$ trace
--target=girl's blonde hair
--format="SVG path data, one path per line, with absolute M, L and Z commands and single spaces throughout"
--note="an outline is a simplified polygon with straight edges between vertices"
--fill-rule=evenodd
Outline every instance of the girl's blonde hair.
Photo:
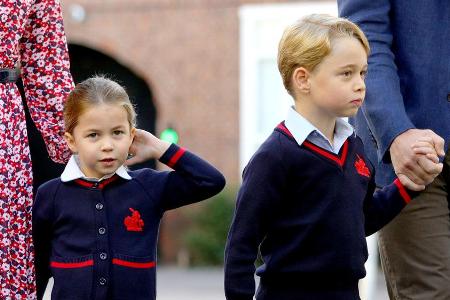
M 287 91 L 293 96 L 291 84 L 291 78 L 295 69 L 299 67 L 303 67 L 312 72 L 316 66 L 330 53 L 333 40 L 338 38 L 347 37 L 355 38 L 361 43 L 368 56 L 370 51 L 369 43 L 366 37 L 360 28 L 350 21 L 346 19 L 323 14 L 313 14 L 303 18 L 286 28 L 280 41 L 278 51 L 278 68 L 282 77 L 283 83 Z
M 132 104 L 129 99 L 128 95 L 123 87 L 116 82 L 103 76 L 94 76 L 76 85 L 75 87 L 69 95 L 64 106 L 64 117 L 65 131 L 72 134 L 75 127 L 77 126 L 79 117 L 89 108 L 95 105 L 104 104 L 108 104 L 121 105 L 126 111 L 129 124 L 131 128 L 136 127 L 136 113 Z

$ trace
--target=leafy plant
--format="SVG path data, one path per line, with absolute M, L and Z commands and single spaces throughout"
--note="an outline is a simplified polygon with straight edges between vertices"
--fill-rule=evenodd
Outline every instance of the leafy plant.
M 191 213 L 190 217 L 192 221 L 192 225 L 185 234 L 185 243 L 189 253 L 191 265 L 222 265 L 224 256 L 224 249 L 228 232 L 233 214 L 234 208 L 234 193 L 229 190 L 226 190 L 203 203 L 198 209 Z

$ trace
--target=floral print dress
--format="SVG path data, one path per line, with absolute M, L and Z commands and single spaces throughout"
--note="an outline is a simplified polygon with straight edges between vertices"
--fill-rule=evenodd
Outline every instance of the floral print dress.
M 11 68 L 20 67 L 28 107 L 33 120 L 45 140 L 50 157 L 56 162 L 66 162 L 70 154 L 62 138 L 63 130 L 62 116 L 63 102 L 73 86 L 72 78 L 69 71 L 69 61 L 59 0 L 0 0 L 0 68 Z M 32 168 L 28 144 L 25 117 L 20 95 L 15 83 L 0 83 L 0 239 L 0 299 L 36 299 L 35 287 L 33 251 L 31 232 L 32 182 Z

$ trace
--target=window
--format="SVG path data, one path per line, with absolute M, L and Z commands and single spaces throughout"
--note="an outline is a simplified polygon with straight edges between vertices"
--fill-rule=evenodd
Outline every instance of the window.
M 304 15 L 312 13 L 324 13 L 337 15 L 337 6 L 335 2 L 304 2 L 300 3 L 278 4 L 244 5 L 239 10 L 240 24 L 240 127 L 240 166 L 242 170 L 252 155 L 280 121 L 284 120 L 287 110 L 293 103 L 292 99 L 284 88 L 277 66 L 277 56 L 278 44 L 285 27 Z

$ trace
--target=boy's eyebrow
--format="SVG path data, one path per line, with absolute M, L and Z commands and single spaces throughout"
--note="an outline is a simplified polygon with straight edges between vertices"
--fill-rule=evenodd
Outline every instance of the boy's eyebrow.
M 348 64 L 340 67 L 341 69 L 348 68 L 355 68 L 359 66 L 355 64 Z M 364 64 L 363 67 L 363 68 L 367 68 L 368 66 L 368 64 Z

